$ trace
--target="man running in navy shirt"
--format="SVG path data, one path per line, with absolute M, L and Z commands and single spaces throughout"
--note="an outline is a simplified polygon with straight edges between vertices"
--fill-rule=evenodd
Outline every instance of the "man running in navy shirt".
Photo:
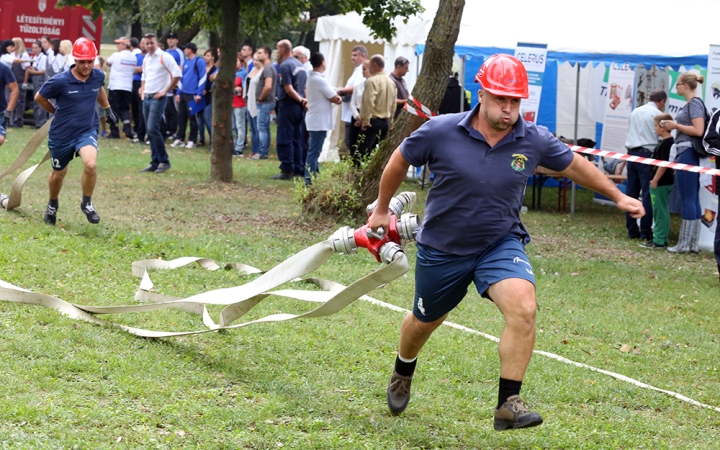
M 5 95 L 0 95 L 0 111 L 3 111 L 3 117 L 0 123 L 0 146 L 5 142 L 6 132 L 12 117 L 13 111 L 16 105 L 18 97 L 18 86 L 15 78 L 11 70 L 4 64 L 0 64 L 0 92 L 5 92 L 5 87 L 9 88 L 10 94 L 9 99 L 6 103 Z
M 529 82 L 526 68 L 512 55 L 497 54 L 485 60 L 476 78 L 480 83 L 479 104 L 470 112 L 443 115 L 428 121 L 401 143 L 386 165 L 380 182 L 378 203 L 367 225 L 375 230 L 380 226 L 387 230 L 390 219 L 388 203 L 404 179 L 410 165 L 421 167 L 427 163 L 436 180 L 428 195 L 423 224 L 418 229 L 414 307 L 401 324 L 399 349 L 386 396 L 391 413 L 397 415 L 404 411 L 410 399 L 410 390 L 419 352 L 434 331 L 465 297 L 470 283 L 474 282 L 478 293 L 494 302 L 504 317 L 504 329 L 499 340 L 500 374 L 497 405 L 494 409 L 494 428 L 499 431 L 540 425 L 544 420 L 539 413 L 529 411 L 519 395 L 535 342 L 536 296 L 533 269 L 524 247 L 531 239 L 519 216 L 527 179 L 538 165 L 557 171 L 584 187 L 601 193 L 615 202 L 618 208 L 639 219 L 644 213 L 642 202 L 625 195 L 593 165 L 563 144 L 546 129 L 520 118 L 520 100 L 529 98 Z
M 111 109 L 105 92 L 103 88 L 105 76 L 102 70 L 92 68 L 98 52 L 93 42 L 81 36 L 73 45 L 72 55 L 75 59 L 75 64 L 70 69 L 55 76 L 46 82 L 35 96 L 35 101 L 43 108 L 55 116 L 49 130 L 48 145 L 51 156 L 52 171 L 49 177 L 49 187 L 50 197 L 44 217 L 45 224 L 56 225 L 59 195 L 69 162 L 76 156 L 81 157 L 84 167 L 81 182 L 83 194 L 80 207 L 90 223 L 97 224 L 101 220 L 90 201 L 97 179 L 96 166 L 98 149 L 97 134 L 99 122 L 94 106 L 97 101 L 106 112 L 106 120 L 117 126 L 117 121 Z M 54 99 L 57 106 L 53 106 L 49 99 Z

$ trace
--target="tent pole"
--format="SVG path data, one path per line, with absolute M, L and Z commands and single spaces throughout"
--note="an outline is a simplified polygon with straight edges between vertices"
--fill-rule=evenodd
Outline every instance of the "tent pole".
M 576 87 L 575 112 L 574 135 L 574 144 L 577 145 L 578 137 L 578 126 L 579 104 L 580 75 L 581 65 L 579 61 L 577 64 Z M 572 181 L 571 186 L 571 220 L 574 220 L 575 212 L 575 203 L 576 185 L 574 181 Z
M 461 88 L 460 93 L 461 98 L 460 99 L 460 111 L 464 113 L 465 91 L 465 84 L 464 86 L 465 78 L 465 71 L 466 57 L 464 54 L 462 58 L 462 63 L 460 68 L 460 72 L 458 76 Z

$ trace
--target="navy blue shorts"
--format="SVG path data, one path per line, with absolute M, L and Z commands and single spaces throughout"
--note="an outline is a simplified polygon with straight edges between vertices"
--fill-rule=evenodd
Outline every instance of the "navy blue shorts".
M 50 151 L 52 168 L 57 171 L 63 170 L 69 163 L 72 159 L 76 157 L 80 149 L 86 146 L 93 146 L 96 150 L 98 149 L 97 134 L 97 130 L 92 130 L 81 134 L 77 138 L 67 142 L 60 143 L 49 139 L 48 146 Z
M 0 137 L 1 135 L 4 139 L 6 136 L 6 130 L 2 123 L 3 122 L 1 118 L 0 121 Z
M 449 254 L 417 242 L 416 273 L 416 288 L 413 313 L 420 322 L 434 322 L 457 306 L 467 294 L 468 287 L 472 281 L 480 295 L 488 299 L 487 290 L 491 285 L 508 278 L 521 278 L 535 284 L 534 274 L 523 245 L 518 236 L 508 235 L 482 253 L 464 256 Z

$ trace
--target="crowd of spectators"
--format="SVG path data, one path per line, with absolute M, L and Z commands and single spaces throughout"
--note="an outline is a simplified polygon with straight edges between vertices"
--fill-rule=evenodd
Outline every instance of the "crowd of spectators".
M 287 180 L 302 176 L 309 185 L 319 170 L 318 160 L 328 133 L 334 129 L 333 105 L 341 105 L 346 134 L 344 144 L 357 166 L 387 134 L 408 97 L 408 90 L 403 78 L 410 65 L 405 57 L 397 58 L 392 73 L 386 73 L 384 56 L 370 56 L 363 45 L 353 47 L 350 57 L 356 68 L 344 87 L 332 87 L 324 77 L 327 63 L 322 55 L 284 39 L 276 43 L 275 51 L 265 45 L 257 48 L 246 42 L 237 53 L 232 120 L 234 156 L 267 160 L 271 142 L 270 125 L 274 119 L 277 123 L 276 147 L 281 171 L 272 179 Z M 118 125 L 106 125 L 102 108 L 96 108 L 100 121 L 100 138 L 125 139 L 137 143 L 146 143 L 162 155 L 149 166 L 154 171 L 170 169 L 165 150 L 147 127 L 144 111 L 147 98 L 142 91 L 145 73 L 154 69 L 147 67 L 148 39 L 154 42 L 152 54 L 159 55 L 153 66 L 167 70 L 163 83 L 170 85 L 173 78 L 179 78 L 166 93 L 162 108 L 153 124 L 160 127 L 160 137 L 174 148 L 210 147 L 212 140 L 212 88 L 219 69 L 218 50 L 207 49 L 200 54 L 194 42 L 180 44 L 176 33 L 168 33 L 165 49 L 152 33 L 140 39 L 122 36 L 114 41 L 116 51 L 106 59 L 98 56 L 94 66 L 107 71 L 106 89 L 111 106 L 118 118 Z M 34 96 L 46 81 L 56 74 L 69 70 L 74 63 L 71 53 L 73 42 L 42 37 L 27 51 L 22 39 L 6 40 L 0 47 L 0 61 L 11 69 L 22 90 L 8 126 L 21 128 L 27 123 L 39 129 L 48 119 L 48 113 L 34 101 Z M 32 119 L 25 121 L 25 112 L 33 109 Z M 157 85 L 152 89 L 164 92 L 166 86 Z M 164 58 L 173 59 L 174 65 L 165 62 Z M 155 91 L 150 103 L 158 100 Z M 180 74 L 173 73 L 175 65 Z

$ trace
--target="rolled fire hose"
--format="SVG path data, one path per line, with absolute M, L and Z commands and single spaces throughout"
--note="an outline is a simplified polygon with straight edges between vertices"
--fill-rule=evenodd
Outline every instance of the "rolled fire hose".
M 50 118 L 42 127 L 36 131 L 15 160 L 7 170 L 0 174 L 1 179 L 20 168 L 32 157 L 47 136 L 49 128 L 53 118 Z M 38 167 L 50 158 L 49 150 L 39 163 L 23 171 L 14 181 L 9 195 L 0 194 L 0 205 L 7 210 L 11 210 L 18 207 L 21 203 L 22 191 L 25 183 Z
M 336 313 L 370 291 L 403 275 L 410 269 L 400 242 L 413 240 L 417 227 L 417 215 L 404 213 L 396 223 L 392 220 L 387 235 L 372 237 L 367 225 L 353 232 L 347 227 L 341 228 L 327 240 L 318 243 L 292 256 L 256 279 L 240 286 L 212 290 L 181 299 L 152 293 L 154 285 L 149 276 L 149 270 L 172 270 L 195 263 L 208 270 L 215 271 L 221 267 L 210 259 L 189 257 L 166 261 L 155 259 L 132 262 L 132 275 L 142 279 L 134 299 L 147 303 L 121 306 L 87 306 L 70 303 L 50 295 L 32 292 L 0 280 L 0 299 L 12 302 L 44 306 L 58 311 L 72 318 L 100 325 L 114 326 L 137 336 L 158 338 L 203 333 L 225 329 L 233 329 L 264 322 L 278 322 L 303 318 L 323 317 Z M 323 265 L 333 253 L 353 254 L 358 247 L 365 247 L 386 265 L 344 288 L 333 282 L 312 278 L 306 280 L 319 286 L 324 291 L 290 290 L 271 290 L 289 281 L 295 281 Z M 201 316 L 206 329 L 195 331 L 162 331 L 141 329 L 101 320 L 95 314 L 142 313 L 164 309 L 177 309 Z M 267 297 L 272 295 L 306 301 L 323 303 L 319 307 L 302 314 L 272 314 L 256 320 L 231 325 Z M 392 202 L 394 212 L 401 213 L 403 207 L 414 204 L 415 193 L 401 193 Z M 224 305 L 217 324 L 211 317 L 205 305 Z M 225 267 L 245 273 L 259 273 L 259 269 L 235 263 Z

